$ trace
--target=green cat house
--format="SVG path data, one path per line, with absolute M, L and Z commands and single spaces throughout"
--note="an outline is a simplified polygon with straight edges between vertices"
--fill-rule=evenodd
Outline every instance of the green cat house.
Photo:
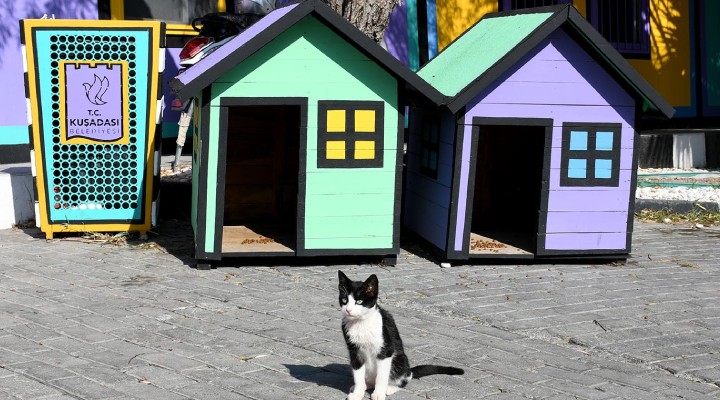
M 172 80 L 171 88 L 182 99 L 195 98 L 197 133 L 193 149 L 192 223 L 195 241 L 195 255 L 199 267 L 209 267 L 212 261 L 229 257 L 290 256 L 380 255 L 393 264 L 399 251 L 404 108 L 400 100 L 408 93 L 421 91 L 424 97 L 440 101 L 440 94 L 322 2 L 310 0 L 276 9 L 201 61 Z

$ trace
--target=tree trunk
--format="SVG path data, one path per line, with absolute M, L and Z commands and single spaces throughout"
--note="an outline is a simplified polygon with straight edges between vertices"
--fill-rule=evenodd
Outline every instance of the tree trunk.
M 390 21 L 390 15 L 393 10 L 400 2 L 400 0 L 323 0 L 332 8 L 361 31 L 376 42 L 379 43 L 383 40 L 385 30 Z

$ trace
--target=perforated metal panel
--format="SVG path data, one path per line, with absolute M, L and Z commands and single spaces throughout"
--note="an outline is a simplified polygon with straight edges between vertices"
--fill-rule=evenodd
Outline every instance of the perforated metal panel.
M 153 143 L 155 134 L 157 93 L 157 37 L 159 24 L 150 27 L 116 27 L 108 28 L 86 27 L 36 27 L 25 31 L 25 46 L 33 52 L 27 56 L 33 67 L 28 70 L 31 103 L 37 107 L 32 114 L 38 118 L 34 122 L 35 150 L 40 149 L 42 157 L 36 163 L 39 170 L 38 195 L 44 196 L 48 224 L 123 223 L 145 224 L 149 216 L 148 202 L 152 192 Z M 68 21 L 72 24 L 104 22 L 111 21 Z

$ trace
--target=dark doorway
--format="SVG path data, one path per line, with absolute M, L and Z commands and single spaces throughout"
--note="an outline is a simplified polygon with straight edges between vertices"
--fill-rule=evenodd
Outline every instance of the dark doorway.
M 301 110 L 299 106 L 228 106 L 225 186 L 222 253 L 254 253 L 273 252 L 290 253 L 295 252 L 297 233 L 299 150 Z
M 541 201 L 546 128 L 542 126 L 481 125 L 479 131 L 472 211 L 470 254 L 496 254 L 520 256 L 532 256 L 536 250 L 539 215 Z

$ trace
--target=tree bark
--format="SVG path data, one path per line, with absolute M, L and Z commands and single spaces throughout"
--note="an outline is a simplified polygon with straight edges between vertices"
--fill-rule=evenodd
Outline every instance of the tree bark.
M 361 31 L 377 43 L 381 42 L 390 19 L 390 15 L 393 10 L 400 2 L 400 0 L 323 0 L 332 8 Z

